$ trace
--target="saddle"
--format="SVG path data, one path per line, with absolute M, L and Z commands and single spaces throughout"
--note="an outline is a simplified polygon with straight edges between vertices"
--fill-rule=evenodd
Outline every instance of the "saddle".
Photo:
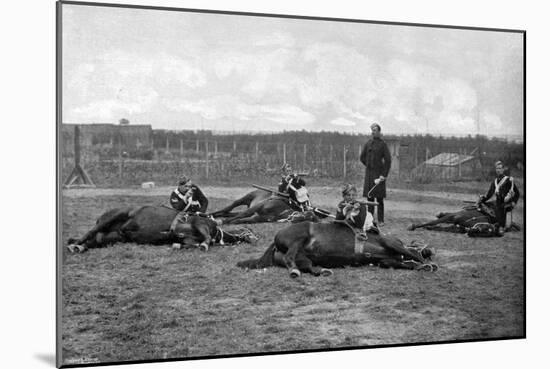
M 354 234 L 354 239 L 355 245 L 354 247 L 355 253 L 363 254 L 364 244 L 368 241 L 369 237 L 369 233 L 374 234 L 380 234 L 379 229 L 375 227 L 371 227 L 367 232 L 363 232 L 363 231 L 353 227 L 345 220 L 333 220 L 334 223 L 343 225 L 349 228 Z

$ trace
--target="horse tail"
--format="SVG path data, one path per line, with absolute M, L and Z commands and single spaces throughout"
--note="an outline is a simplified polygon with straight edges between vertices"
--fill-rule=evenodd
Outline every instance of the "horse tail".
M 249 269 L 259 269 L 272 266 L 274 265 L 273 257 L 275 250 L 275 242 L 272 242 L 262 256 L 258 259 L 251 259 L 243 261 L 237 263 L 237 266 L 242 268 Z

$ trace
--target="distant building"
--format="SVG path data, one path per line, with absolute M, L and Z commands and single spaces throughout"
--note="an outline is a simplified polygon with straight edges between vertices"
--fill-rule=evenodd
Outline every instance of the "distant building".
M 123 124 L 95 123 L 93 124 L 78 124 L 80 127 L 80 144 L 83 148 L 95 146 L 109 148 L 115 147 L 120 137 L 125 148 L 131 148 L 150 147 L 152 143 L 152 129 L 151 125 L 135 125 Z M 73 151 L 74 133 L 74 128 L 77 124 L 70 123 L 66 124 L 62 124 L 62 146 L 64 151 Z
M 480 176 L 482 166 L 479 157 L 475 156 L 453 153 L 441 153 L 427 160 L 412 170 L 411 175 L 413 179 L 426 180 L 441 180 L 472 179 Z

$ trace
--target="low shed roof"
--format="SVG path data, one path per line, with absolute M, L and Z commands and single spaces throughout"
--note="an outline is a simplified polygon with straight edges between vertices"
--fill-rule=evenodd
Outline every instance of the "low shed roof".
M 446 166 L 450 167 L 465 163 L 475 158 L 474 156 L 469 155 L 465 155 L 454 153 L 441 153 L 437 155 L 424 162 L 425 165 L 440 166 Z

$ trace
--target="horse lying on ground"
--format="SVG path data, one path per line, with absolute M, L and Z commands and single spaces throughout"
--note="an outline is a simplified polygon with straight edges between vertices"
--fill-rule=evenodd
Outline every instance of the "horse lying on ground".
M 304 222 L 291 225 L 279 231 L 276 235 L 273 242 L 259 259 L 253 259 L 242 261 L 237 264 L 240 268 L 257 269 L 276 265 L 286 267 L 290 270 L 290 276 L 294 278 L 300 276 L 301 272 L 307 272 L 316 276 L 333 274 L 329 267 L 370 265 L 371 264 L 386 268 L 395 268 L 436 271 L 438 266 L 429 262 L 434 254 L 434 250 L 426 247 L 420 247 L 414 243 L 405 247 L 401 241 L 395 237 L 369 233 L 367 240 L 358 240 L 353 229 L 345 223 L 336 222 L 323 224 L 310 222 Z
M 328 213 L 319 209 L 312 209 L 308 211 L 303 211 L 290 200 L 284 197 L 272 194 L 263 190 L 256 190 L 249 193 L 222 209 L 209 214 L 215 217 L 223 217 L 223 224 L 239 224 L 269 222 L 274 222 L 287 220 L 295 222 L 304 220 L 317 221 L 328 216 Z M 246 210 L 238 213 L 232 212 L 233 209 L 241 205 L 249 206 Z
M 486 237 L 499 236 L 498 227 L 493 226 L 497 222 L 494 209 L 495 205 L 492 201 L 484 204 L 469 205 L 462 208 L 462 210 L 455 212 L 444 212 L 437 215 L 437 219 L 425 223 L 417 224 L 411 224 L 407 229 L 412 231 L 418 228 L 425 228 L 429 230 L 443 231 L 457 233 L 466 233 L 470 236 L 475 237 Z M 516 231 L 520 228 L 516 223 L 512 223 L 510 230 Z M 444 226 L 442 224 L 451 224 Z
M 250 192 L 238 199 L 233 202 L 229 205 L 221 209 L 210 214 L 215 217 L 234 217 L 239 213 L 232 212 L 233 209 L 240 206 L 245 206 L 249 208 L 256 205 L 273 196 L 270 192 L 258 189 Z
M 156 245 L 173 243 L 177 242 L 182 244 L 186 247 L 198 247 L 206 251 L 211 244 L 218 243 L 222 244 L 227 243 L 250 242 L 258 238 L 249 230 L 243 229 L 230 232 L 224 231 L 218 226 L 217 222 L 209 218 L 201 216 L 188 216 L 187 222 L 178 224 L 174 233 L 169 232 L 170 226 L 178 211 L 164 206 L 143 206 L 112 209 L 102 214 L 98 219 L 94 227 L 79 239 L 69 239 L 67 248 L 72 252 L 82 252 L 89 248 L 101 247 L 118 242 L 134 242 L 140 244 L 152 244 Z

